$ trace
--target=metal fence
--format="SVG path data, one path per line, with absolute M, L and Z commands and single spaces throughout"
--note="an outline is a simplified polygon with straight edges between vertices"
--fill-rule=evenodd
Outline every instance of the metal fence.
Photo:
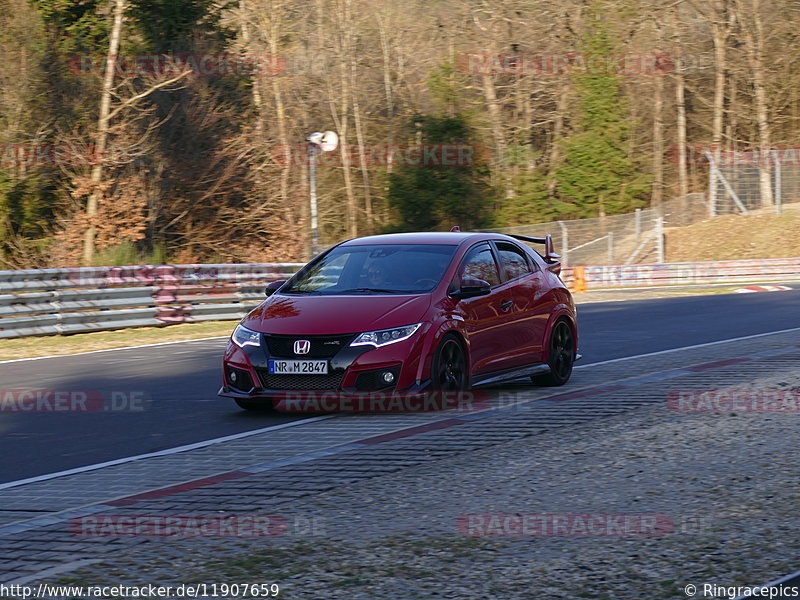
M 566 265 L 626 264 L 650 262 L 665 262 L 663 230 L 667 227 L 682 227 L 708 218 L 709 207 L 704 194 L 696 193 L 665 202 L 656 208 L 640 209 L 633 213 L 595 218 L 557 221 L 485 230 L 500 233 L 511 233 L 540 237 L 551 233 L 557 250 Z
M 709 164 L 709 216 L 732 214 L 782 214 L 784 207 L 789 204 L 800 203 L 800 148 L 771 150 L 767 152 L 751 151 L 729 151 L 705 152 L 704 155 Z
M 297 263 L 278 264 L 137 266 L 7 271 L 0 272 L 0 338 L 96 331 L 138 326 L 234 319 L 239 319 L 264 298 L 264 288 L 267 283 L 285 278 L 303 265 Z

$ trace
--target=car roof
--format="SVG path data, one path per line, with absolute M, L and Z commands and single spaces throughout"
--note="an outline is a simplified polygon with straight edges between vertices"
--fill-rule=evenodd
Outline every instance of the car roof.
M 355 238 L 344 242 L 340 245 L 404 244 L 459 245 L 466 241 L 471 241 L 475 242 L 483 240 L 507 238 L 503 235 L 477 232 L 415 232 L 413 233 L 400 233 L 377 235 Z

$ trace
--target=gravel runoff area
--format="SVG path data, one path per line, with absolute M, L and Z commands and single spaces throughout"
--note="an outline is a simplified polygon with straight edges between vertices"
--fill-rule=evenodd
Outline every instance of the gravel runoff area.
M 95 585 L 204 582 L 279 583 L 280 598 L 309 600 L 516 599 L 614 599 L 728 597 L 721 588 L 762 583 L 800 568 L 800 522 L 797 518 L 800 415 L 795 411 L 776 413 L 753 412 L 679 413 L 661 403 L 434 461 L 361 482 L 353 482 L 287 507 L 303 517 L 308 529 L 287 536 L 249 540 L 162 540 L 132 549 L 114 559 L 49 578 L 51 582 Z M 548 536 L 533 526 L 529 535 L 494 536 L 466 535 L 461 517 L 468 515 L 658 515 L 656 528 L 633 525 L 632 536 L 619 535 L 609 517 L 613 535 L 567 535 L 551 526 Z M 800 350 L 780 361 L 752 363 L 753 376 L 745 387 L 755 390 L 779 390 L 782 398 L 800 402 Z M 466 533 L 519 533 L 514 527 L 496 528 L 498 521 L 473 521 Z M 584 533 L 574 518 L 566 517 L 572 534 Z M 717 586 L 715 595 L 704 594 L 704 584 Z M 696 585 L 696 595 L 685 593 L 686 585 Z

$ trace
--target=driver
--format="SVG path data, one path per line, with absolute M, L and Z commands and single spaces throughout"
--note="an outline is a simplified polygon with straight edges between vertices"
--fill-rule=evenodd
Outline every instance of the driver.
M 366 278 L 370 286 L 375 287 L 383 287 L 388 283 L 383 269 L 379 266 L 373 263 L 368 267 L 367 271 Z

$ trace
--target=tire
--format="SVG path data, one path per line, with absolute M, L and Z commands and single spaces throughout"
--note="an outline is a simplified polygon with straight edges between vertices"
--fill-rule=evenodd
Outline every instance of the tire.
M 464 390 L 469 389 L 469 377 L 467 356 L 463 346 L 458 337 L 452 334 L 447 334 L 442 339 L 433 358 L 431 374 L 432 390 Z
M 548 364 L 551 370 L 549 374 L 532 376 L 532 380 L 536 385 L 552 387 L 565 385 L 571 376 L 576 355 L 573 332 L 568 322 L 564 320 L 558 320 L 552 330 L 548 347 Z
M 273 401 L 269 399 L 244 399 L 236 398 L 235 401 L 238 406 L 246 411 L 261 412 L 268 412 L 274 410 Z

